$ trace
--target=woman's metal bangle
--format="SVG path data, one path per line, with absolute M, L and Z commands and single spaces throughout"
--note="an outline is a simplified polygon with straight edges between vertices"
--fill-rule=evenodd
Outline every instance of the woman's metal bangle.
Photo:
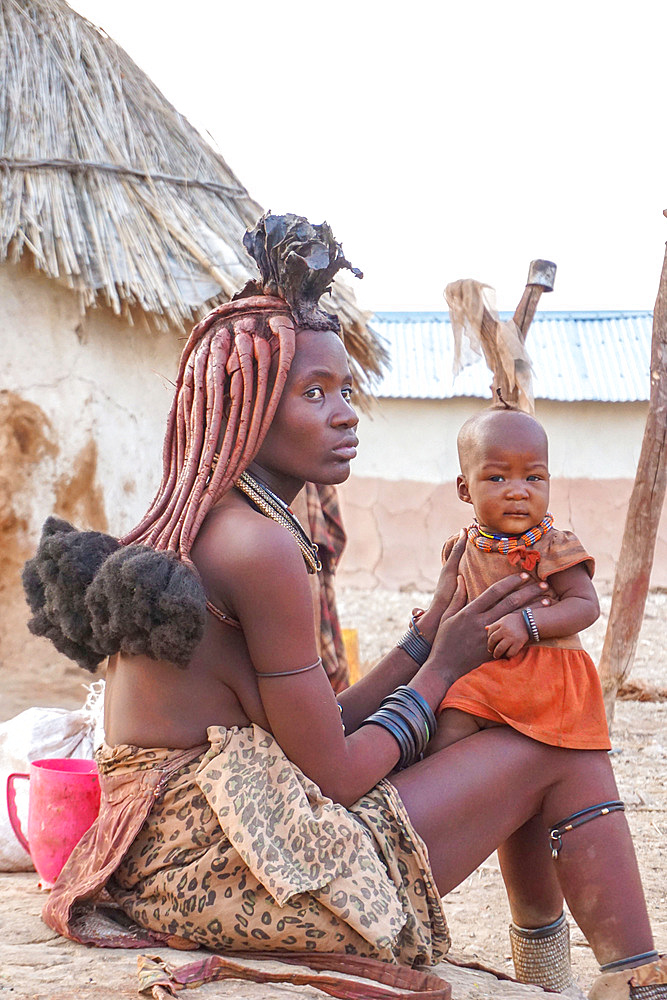
M 417 706 L 421 713 L 427 730 L 427 740 L 429 741 L 435 735 L 437 727 L 437 720 L 434 711 L 423 696 L 416 690 L 406 685 L 403 685 L 396 689 L 395 694 L 401 693 L 404 698 L 408 698 Z
M 398 647 L 404 649 L 420 667 L 426 662 L 431 650 L 431 645 L 426 639 L 417 624 L 417 620 L 413 612 L 410 620 L 410 624 L 408 630 L 397 642 Z
M 417 691 L 403 684 L 384 699 L 375 713 L 367 718 L 361 725 L 374 724 L 381 726 L 393 736 L 399 747 L 400 755 L 396 770 L 400 770 L 409 766 L 422 757 L 427 744 L 434 734 L 437 726 L 435 714 L 424 698 Z
M 540 636 L 531 607 L 522 610 L 522 615 L 531 640 L 533 643 L 540 643 Z
M 410 619 L 409 630 L 415 635 L 423 640 L 424 642 L 428 644 L 428 641 L 419 628 L 417 622 L 423 613 L 418 615 L 413 611 Z

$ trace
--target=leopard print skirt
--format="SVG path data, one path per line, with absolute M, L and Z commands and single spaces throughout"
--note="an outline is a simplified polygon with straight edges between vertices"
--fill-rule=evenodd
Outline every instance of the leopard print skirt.
M 174 775 L 106 888 L 127 914 L 143 928 L 186 937 L 198 945 L 220 951 L 269 949 L 333 951 L 369 956 L 413 966 L 437 964 L 450 946 L 447 926 L 424 843 L 413 828 L 395 788 L 385 779 L 348 810 L 334 803 L 286 757 L 272 736 L 257 726 L 209 729 L 210 750 Z M 97 758 L 101 774 L 143 770 L 163 763 L 174 751 L 103 746 Z

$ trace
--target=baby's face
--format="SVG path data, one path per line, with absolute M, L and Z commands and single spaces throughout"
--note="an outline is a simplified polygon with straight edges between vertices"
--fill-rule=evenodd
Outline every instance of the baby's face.
M 539 523 L 547 513 L 549 497 L 548 451 L 546 437 L 539 424 L 511 413 L 502 414 L 481 424 L 467 454 L 464 474 L 458 477 L 457 485 L 459 498 L 472 504 L 480 527 L 496 534 L 509 535 L 521 534 Z

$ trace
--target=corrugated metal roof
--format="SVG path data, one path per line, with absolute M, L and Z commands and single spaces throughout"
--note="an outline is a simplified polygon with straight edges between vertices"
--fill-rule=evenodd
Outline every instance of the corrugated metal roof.
M 589 400 L 612 402 L 645 401 L 649 399 L 652 313 L 648 311 L 593 311 L 559 312 L 538 311 L 530 328 L 526 346 L 533 365 L 533 387 L 536 398 L 566 401 Z M 391 361 L 376 391 L 377 396 L 384 398 L 442 399 L 461 396 L 488 398 L 491 375 L 483 360 L 477 360 L 453 377 L 454 341 L 448 312 L 376 313 L 369 325 L 384 339 Z M 511 314 L 500 313 L 502 319 L 510 318 Z

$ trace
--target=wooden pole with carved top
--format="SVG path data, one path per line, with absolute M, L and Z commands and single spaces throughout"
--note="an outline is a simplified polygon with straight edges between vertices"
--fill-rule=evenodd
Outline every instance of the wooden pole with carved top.
M 635 481 L 629 504 L 614 584 L 611 607 L 599 668 L 608 722 L 611 728 L 617 691 L 629 673 L 633 663 L 647 596 L 659 523 L 667 485 L 667 254 L 666 250 L 654 312 L 652 333 L 650 402 Z

